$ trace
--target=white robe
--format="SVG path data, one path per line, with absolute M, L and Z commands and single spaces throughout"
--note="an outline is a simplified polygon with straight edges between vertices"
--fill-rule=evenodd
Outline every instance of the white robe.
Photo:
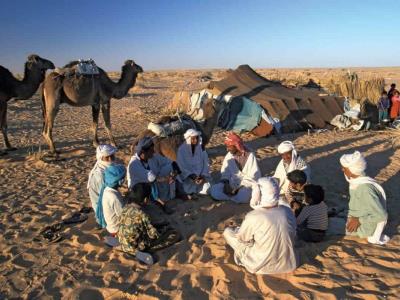
M 146 168 L 146 164 L 140 160 L 140 158 L 136 154 L 132 156 L 127 169 L 127 174 L 128 188 L 131 189 L 138 183 L 152 183 L 154 182 L 157 186 L 160 200 L 166 201 L 175 198 L 175 183 L 170 184 L 164 181 L 159 183 L 157 180 L 158 178 L 167 176 L 171 173 L 172 169 L 172 161 L 167 158 L 160 155 L 156 153 L 152 158 L 148 160 L 147 169 Z
M 116 190 L 109 187 L 106 187 L 103 194 L 103 212 L 106 223 L 107 224 L 106 228 L 108 232 L 113 233 L 118 232 L 119 226 L 119 220 L 122 213 L 123 201 L 120 193 Z
M 112 165 L 101 161 L 97 161 L 95 165 L 91 171 L 89 175 L 87 187 L 93 210 L 96 211 L 97 207 L 98 199 L 100 190 L 103 184 L 104 174 L 105 169 L 110 165 Z
M 216 184 L 211 187 L 211 195 L 214 199 L 219 200 L 231 200 L 238 203 L 245 203 L 249 202 L 251 197 L 252 191 L 252 187 L 261 176 L 261 173 L 258 164 L 257 159 L 254 153 L 250 152 L 247 159 L 242 171 L 238 167 L 233 155 L 229 152 L 228 152 L 223 162 L 221 169 L 221 180 L 228 180 L 231 187 L 235 189 L 241 187 L 236 195 L 231 196 L 227 195 L 223 192 L 224 184 L 220 183 Z
M 234 258 L 236 263 L 245 267 L 250 273 L 263 274 L 285 273 L 294 271 L 297 266 L 294 244 L 296 232 L 296 220 L 290 208 L 282 206 L 271 208 L 258 208 L 248 213 L 240 227 L 235 229 L 231 228 L 226 228 L 223 234 L 227 242 L 234 249 Z
M 209 168 L 209 161 L 207 152 L 202 150 L 202 146 L 199 142 L 195 148 L 194 154 L 193 154 L 191 145 L 185 142 L 178 148 L 177 155 L 177 163 L 182 173 L 178 177 L 181 183 L 182 181 L 183 188 L 186 194 L 190 194 L 197 193 L 206 194 L 210 186 L 209 181 L 210 177 Z M 196 184 L 193 180 L 187 177 L 192 174 L 204 177 L 206 181 L 200 185 Z
M 298 157 L 292 157 L 292 160 L 289 166 L 285 169 L 284 162 L 282 158 L 281 161 L 280 161 L 273 176 L 279 180 L 280 195 L 284 195 L 286 192 L 289 186 L 289 181 L 287 178 L 287 174 L 295 170 L 302 170 L 307 176 L 307 182 L 311 182 L 311 170 L 310 168 L 300 156 L 296 156 Z

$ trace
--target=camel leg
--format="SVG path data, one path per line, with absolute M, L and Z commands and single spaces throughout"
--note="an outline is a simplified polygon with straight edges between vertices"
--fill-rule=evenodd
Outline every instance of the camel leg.
M 52 91 L 45 90 L 44 92 L 46 96 L 44 100 L 45 104 L 44 125 L 42 134 L 49 147 L 49 149 L 52 154 L 57 154 L 57 152 L 53 141 L 52 132 L 56 116 L 59 110 L 60 102 L 58 95 L 59 91 L 55 91 L 51 92 Z
M 112 145 L 116 147 L 117 147 L 115 140 L 112 134 L 111 128 L 110 113 L 110 102 L 109 100 L 106 104 L 102 104 L 101 107 L 104 121 L 106 130 Z
M 3 100 L 1 101 L 0 102 L 0 125 L 4 140 L 5 147 L 6 147 L 8 151 L 13 151 L 17 149 L 13 147 L 12 147 L 8 139 L 7 130 L 7 101 Z
M 96 147 L 99 145 L 99 142 L 97 134 L 98 123 L 99 117 L 100 109 L 98 105 L 92 105 L 92 117 L 93 121 L 92 125 L 93 139 L 93 146 Z

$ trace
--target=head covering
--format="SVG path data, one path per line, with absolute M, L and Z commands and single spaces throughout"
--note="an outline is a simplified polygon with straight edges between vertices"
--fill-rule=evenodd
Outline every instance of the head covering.
M 100 161 L 105 157 L 107 157 L 112 155 L 116 153 L 117 149 L 117 148 L 111 145 L 107 144 L 100 144 L 96 149 L 96 158 L 99 162 Z
M 184 138 L 187 144 L 190 144 L 191 142 L 191 138 L 194 137 L 199 137 L 199 143 L 197 144 L 201 144 L 201 132 L 194 129 L 189 129 L 185 132 L 184 137 Z
M 291 151 L 295 151 L 295 147 L 293 143 L 290 141 L 284 141 L 279 145 L 277 149 L 279 154 L 283 154 Z
M 226 138 L 224 142 L 226 146 L 233 146 L 242 153 L 246 152 L 245 147 L 243 141 L 240 137 L 240 136 L 233 132 L 228 132 Z
M 279 186 L 275 178 L 269 177 L 263 177 L 259 179 L 258 179 L 257 183 L 261 193 L 261 196 L 259 200 L 251 206 L 254 209 L 266 207 L 272 207 L 278 204 L 279 200 Z
M 137 144 L 135 148 L 135 152 L 138 156 L 139 155 L 144 151 L 145 151 L 149 149 L 154 145 L 153 140 L 151 137 L 143 137 Z
M 365 171 L 367 167 L 367 163 L 364 157 L 359 151 L 356 151 L 352 154 L 345 154 L 340 158 L 340 162 L 342 166 L 349 169 L 352 174 L 359 176 L 365 176 Z
M 126 170 L 125 166 L 116 164 L 110 166 L 105 170 L 104 177 L 104 181 L 102 186 L 100 190 L 98 201 L 98 205 L 95 212 L 97 221 L 104 229 L 107 225 L 104 217 L 103 208 L 103 197 L 104 191 L 106 187 L 116 188 L 122 184 L 126 174 Z
M 110 156 L 116 153 L 117 149 L 117 148 L 109 144 L 100 144 L 96 149 L 96 160 L 97 160 L 95 165 L 89 174 L 88 182 L 87 184 L 87 188 L 89 188 L 93 176 L 96 170 L 99 168 L 103 170 L 112 164 L 112 162 L 103 161 L 103 158 L 106 157 Z

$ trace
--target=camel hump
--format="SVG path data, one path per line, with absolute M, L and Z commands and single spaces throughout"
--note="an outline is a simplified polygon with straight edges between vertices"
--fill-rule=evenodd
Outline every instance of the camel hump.
M 83 60 L 85 59 L 81 59 L 79 60 L 71 61 L 62 68 L 58 68 L 57 67 L 56 72 L 61 75 L 66 76 L 78 75 L 89 76 L 99 75 L 100 73 L 99 67 L 98 67 L 93 59 Z

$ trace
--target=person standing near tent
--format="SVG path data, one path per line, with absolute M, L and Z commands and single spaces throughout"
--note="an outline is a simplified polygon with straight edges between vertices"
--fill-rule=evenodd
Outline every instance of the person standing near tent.
M 399 91 L 395 90 L 391 99 L 391 104 L 390 118 L 393 120 L 397 119 L 399 117 L 400 113 L 400 96 Z
M 106 168 L 112 164 L 115 160 L 115 154 L 117 149 L 111 145 L 105 144 L 101 144 L 96 149 L 96 158 L 97 160 L 95 165 L 91 171 L 89 175 L 88 180 L 87 187 L 93 211 L 96 212 L 99 195 L 100 190 L 102 186 L 104 178 L 104 172 Z M 99 220 L 96 219 L 96 222 L 100 225 Z
M 294 244 L 296 233 L 296 219 L 288 206 L 279 206 L 279 188 L 275 179 L 270 177 L 265 177 L 259 179 L 256 185 L 250 205 L 254 209 L 247 214 L 240 227 L 234 228 L 226 228 L 223 235 L 227 243 L 234 251 L 234 259 L 236 264 L 244 266 L 250 273 L 263 274 L 287 273 L 295 270 L 297 266 Z
M 390 101 L 394 93 L 395 90 L 396 92 L 396 84 L 394 83 L 392 83 L 390 88 L 388 92 L 388 97 Z
M 143 137 L 138 143 L 135 149 L 135 153 L 132 157 L 128 165 L 128 187 L 135 199 L 141 199 L 150 198 L 160 205 L 163 210 L 168 214 L 173 212 L 165 205 L 168 201 L 175 198 L 175 181 L 176 171 L 174 170 L 172 161 L 165 157 L 154 153 L 154 144 L 151 137 Z
M 255 154 L 248 149 L 244 144 L 242 139 L 238 135 L 233 132 L 229 132 L 224 142 L 227 148 L 228 152 L 224 159 L 221 169 L 221 178 L 220 182 L 212 186 L 210 192 L 213 199 L 218 200 L 230 200 L 239 203 L 249 203 L 252 193 L 252 187 L 261 176 L 261 174 Z
M 288 191 L 289 181 L 287 177 L 287 174 L 295 170 L 302 170 L 307 176 L 307 182 L 310 182 L 311 171 L 310 168 L 304 160 L 298 155 L 294 145 L 291 141 L 283 141 L 278 147 L 278 152 L 282 158 L 277 167 L 273 177 L 277 178 L 279 182 L 280 194 L 283 195 Z
M 386 91 L 383 91 L 381 97 L 379 98 L 377 106 L 378 106 L 378 116 L 379 124 L 381 124 L 384 120 L 388 119 L 388 112 L 390 105 L 390 99 L 389 99 Z
M 349 190 L 350 196 L 348 216 L 346 227 L 346 233 L 350 235 L 355 235 L 361 238 L 367 238 L 369 243 L 378 244 L 386 244 L 390 238 L 382 233 L 387 222 L 388 215 L 386 209 L 386 195 L 384 190 L 375 180 L 370 177 L 366 176 L 365 171 L 367 167 L 367 163 L 364 157 L 358 150 L 352 154 L 345 154 L 340 158 L 340 162 L 345 177 L 349 184 Z
M 185 140 L 183 144 L 179 146 L 177 153 L 177 163 L 181 172 L 178 179 L 182 184 L 183 192 L 190 197 L 191 194 L 199 193 L 204 195 L 208 193 L 210 186 L 209 162 L 207 153 L 203 148 L 201 134 L 198 130 L 190 129 L 185 132 L 184 136 Z

